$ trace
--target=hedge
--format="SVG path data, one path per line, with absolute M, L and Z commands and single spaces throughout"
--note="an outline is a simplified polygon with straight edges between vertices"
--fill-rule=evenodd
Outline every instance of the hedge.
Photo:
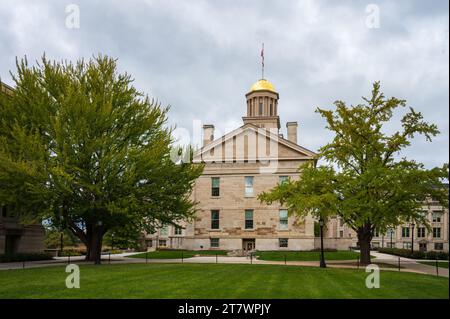
M 0 262 L 4 263 L 9 262 L 34 261 L 45 260 L 49 260 L 53 259 L 52 255 L 48 253 L 16 253 L 14 254 L 0 254 Z
M 445 252 L 441 251 L 431 251 L 427 252 L 419 251 L 413 251 L 412 253 L 410 249 L 388 248 L 377 248 L 378 252 L 383 253 L 390 254 L 402 257 L 416 259 L 429 259 L 433 260 L 435 259 L 444 260 L 448 260 L 449 258 L 449 254 Z

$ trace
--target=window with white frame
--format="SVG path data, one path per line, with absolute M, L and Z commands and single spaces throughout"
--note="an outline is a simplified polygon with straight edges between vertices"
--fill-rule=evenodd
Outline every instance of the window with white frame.
M 245 210 L 245 229 L 253 229 L 253 210 Z
M 175 226 L 174 233 L 176 235 L 182 235 L 182 228 L 178 226 Z
M 441 228 L 439 227 L 434 227 L 433 230 L 433 238 L 441 238 Z
M 403 249 L 411 249 L 411 242 L 403 242 Z
M 159 240 L 158 242 L 159 246 L 166 246 L 167 242 L 166 240 Z
M 220 242 L 219 238 L 210 238 L 210 247 L 213 248 L 219 248 L 220 246 Z
M 279 229 L 283 230 L 287 230 L 288 228 L 288 210 L 284 209 L 280 209 L 282 210 L 279 210 Z
M 220 195 L 220 177 L 212 177 L 211 180 L 211 196 L 212 196 L 216 197 Z
M 405 238 L 410 237 L 410 228 L 408 227 L 402 227 L 402 237 Z
M 211 229 L 219 229 L 220 227 L 220 215 L 219 210 L 211 210 Z
M 245 196 L 253 196 L 253 176 L 245 176 Z
M 440 212 L 433 212 L 432 215 L 432 221 L 436 223 L 440 223 L 442 219 L 442 213 Z
M 282 248 L 287 248 L 288 246 L 288 238 L 279 238 L 279 247 Z
M 417 230 L 417 236 L 418 238 L 422 238 L 426 237 L 426 228 L 424 227 L 418 227 Z
M 164 227 L 163 225 L 160 229 L 160 235 L 163 236 L 167 236 L 168 234 L 168 227 L 166 224 Z

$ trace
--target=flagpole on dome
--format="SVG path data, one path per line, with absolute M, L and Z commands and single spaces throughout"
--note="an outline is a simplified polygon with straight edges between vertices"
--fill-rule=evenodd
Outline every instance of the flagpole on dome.
M 261 57 L 262 59 L 262 79 L 264 79 L 264 43 L 262 43 Z

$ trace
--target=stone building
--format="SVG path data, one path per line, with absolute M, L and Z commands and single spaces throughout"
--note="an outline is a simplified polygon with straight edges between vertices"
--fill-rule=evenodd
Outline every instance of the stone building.
M 315 161 L 315 153 L 297 144 L 297 122 L 287 122 L 287 139 L 280 134 L 279 95 L 269 81 L 262 79 L 254 84 L 246 95 L 246 114 L 243 118 L 243 125 L 227 134 L 218 137 L 214 137 L 214 125 L 203 125 L 203 146 L 194 156 L 193 162 L 205 164 L 204 173 L 198 178 L 191 196 L 198 203 L 195 221 L 180 227 L 167 226 L 160 229 L 154 234 L 147 236 L 147 246 L 192 249 L 217 249 L 247 251 L 256 249 L 261 250 L 308 250 L 314 248 L 314 220 L 311 216 L 301 219 L 289 216 L 285 208 L 276 203 L 271 205 L 263 204 L 257 199 L 257 195 L 263 191 L 269 190 L 288 178 L 299 179 L 298 167 L 306 162 Z
M 384 234 L 376 231 L 372 241 L 372 247 L 411 249 L 414 244 L 414 250 L 427 251 L 449 251 L 449 213 L 448 209 L 442 206 L 436 201 L 430 198 L 422 204 L 422 212 L 428 220 L 431 228 L 429 231 L 424 225 L 406 224 L 390 229 Z M 353 247 L 357 246 L 357 237 L 355 232 L 339 218 L 333 218 L 327 224 L 327 228 L 325 234 L 325 245 L 330 248 L 347 249 L 351 246 Z M 448 183 L 443 186 L 448 188 Z
M 280 134 L 279 95 L 269 81 L 263 79 L 256 82 L 246 95 L 246 114 L 243 118 L 243 125 L 228 134 L 215 138 L 214 125 L 203 125 L 203 147 L 194 155 L 194 163 L 205 163 L 204 174 L 197 179 L 191 198 L 198 202 L 196 217 L 192 223 L 179 225 L 179 227 L 165 226 L 145 237 L 147 247 L 156 248 L 191 249 L 256 250 L 306 250 L 320 248 L 320 238 L 314 236 L 314 220 L 311 216 L 301 219 L 287 215 L 287 210 L 278 204 L 267 205 L 260 202 L 256 197 L 260 192 L 268 190 L 288 178 L 296 180 L 300 178 L 298 171 L 299 166 L 308 161 L 315 161 L 315 153 L 297 144 L 297 122 L 287 122 L 287 139 Z M 423 211 L 428 217 L 432 227 L 432 232 L 428 232 L 422 225 L 415 225 L 414 234 L 414 250 L 441 250 L 448 251 L 448 240 L 449 222 L 448 211 L 431 199 L 423 205 Z M 331 249 L 346 250 L 357 245 L 357 234 L 338 218 L 331 218 L 324 229 L 324 246 Z M 392 233 L 392 246 L 399 248 L 411 248 L 413 230 L 411 225 L 403 225 L 385 234 L 377 233 L 372 242 L 372 247 L 390 247 Z
M 24 253 L 35 252 L 42 252 L 44 249 L 44 227 L 40 224 L 24 225 L 20 223 L 17 217 L 15 217 L 14 210 L 8 206 L 0 204 L 0 254 Z M 0 83 L 0 94 L 13 94 L 13 88 L 1 82 Z

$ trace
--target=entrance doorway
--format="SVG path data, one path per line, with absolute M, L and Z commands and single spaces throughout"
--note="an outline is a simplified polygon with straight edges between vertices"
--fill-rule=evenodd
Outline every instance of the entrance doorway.
M 19 244 L 20 236 L 16 235 L 6 235 L 5 238 L 5 252 L 4 250 L 5 255 L 9 255 L 13 254 L 17 252 L 18 244 Z
M 424 243 L 419 243 L 419 251 L 424 252 L 428 251 L 427 250 L 427 244 L 426 242 Z
M 243 239 L 243 249 L 245 252 L 252 251 L 255 249 L 255 239 Z

